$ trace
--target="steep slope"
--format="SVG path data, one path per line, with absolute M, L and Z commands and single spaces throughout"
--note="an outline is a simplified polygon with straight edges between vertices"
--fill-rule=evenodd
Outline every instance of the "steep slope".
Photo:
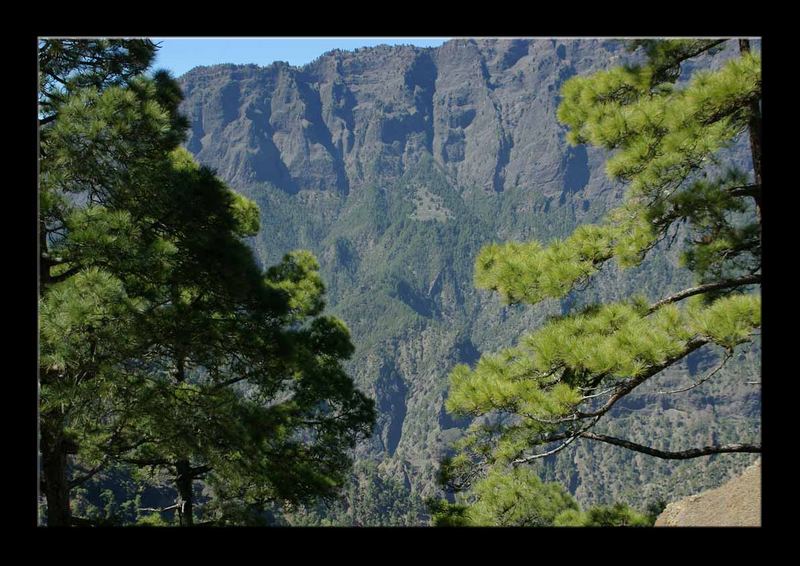
M 761 526 L 761 463 L 760 458 L 741 474 L 718 488 L 701 493 L 669 504 L 657 519 L 654 526 Z
M 434 492 L 436 463 L 465 423 L 455 421 L 443 411 L 448 372 L 456 362 L 474 363 L 482 353 L 512 344 L 521 333 L 571 304 L 643 292 L 653 298 L 686 285 L 690 278 L 676 267 L 676 254 L 655 254 L 641 267 L 622 273 L 610 265 L 587 292 L 535 308 L 503 307 L 495 295 L 473 290 L 473 260 L 482 245 L 495 241 L 536 238 L 544 241 L 567 235 L 577 224 L 594 221 L 620 200 L 623 188 L 608 181 L 603 170 L 605 153 L 593 148 L 569 148 L 555 116 L 560 86 L 569 76 L 609 67 L 628 57 L 620 42 L 599 40 L 459 40 L 431 49 L 380 46 L 348 52 L 333 51 L 298 69 L 279 62 L 268 67 L 227 65 L 195 68 L 181 78 L 192 131 L 186 147 L 239 191 L 260 203 L 263 230 L 251 243 L 266 266 L 296 247 L 311 249 L 319 257 L 329 292 L 330 309 L 348 323 L 358 350 L 349 368 L 360 386 L 374 395 L 381 413 L 374 437 L 357 451 L 359 460 L 377 462 L 374 473 L 403 487 L 414 501 Z M 760 370 L 757 347 L 732 363 L 712 382 L 681 396 L 656 395 L 656 390 L 683 383 L 714 364 L 714 353 L 700 353 L 619 409 L 607 430 L 622 429 L 634 440 L 655 439 L 674 449 L 691 446 L 715 435 L 721 440 L 759 436 L 760 395 L 757 387 L 745 384 Z M 542 474 L 567 484 L 583 505 L 621 499 L 640 506 L 652 500 L 716 485 L 753 459 L 742 455 L 679 463 L 658 461 L 608 446 L 584 444 L 542 465 Z M 731 148 L 736 161 L 748 167 L 746 143 Z M 379 509 L 365 520 L 388 525 L 390 510 Z M 410 523 L 421 520 L 404 509 Z

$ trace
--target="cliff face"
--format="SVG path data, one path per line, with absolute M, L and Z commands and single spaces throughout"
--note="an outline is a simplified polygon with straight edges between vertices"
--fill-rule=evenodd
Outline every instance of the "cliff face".
M 609 41 L 507 40 L 455 40 L 437 49 L 385 46 L 353 52 L 331 52 L 300 69 L 277 63 L 265 68 L 254 66 L 222 66 L 197 68 L 182 77 L 192 129 L 188 146 L 203 162 L 218 168 L 221 175 L 237 186 L 266 181 L 290 193 L 306 190 L 324 190 L 345 194 L 368 183 L 396 179 L 419 162 L 422 155 L 430 155 L 461 191 L 470 188 L 500 192 L 536 180 L 537 189 L 550 196 L 586 188 L 592 170 L 585 149 L 566 149 L 562 129 L 556 123 L 557 94 L 562 82 L 572 75 L 607 66 L 622 53 L 618 43 Z M 595 183 L 591 195 L 603 184 Z
M 436 462 L 466 423 L 444 413 L 448 371 L 457 363 L 475 363 L 481 353 L 512 345 L 520 334 L 571 304 L 625 296 L 635 289 L 654 298 L 688 284 L 688 275 L 677 268 L 675 254 L 656 254 L 642 266 L 621 274 L 610 265 L 588 292 L 533 308 L 503 307 L 495 295 L 473 290 L 473 261 L 481 245 L 498 240 L 564 237 L 579 223 L 594 221 L 620 200 L 623 188 L 610 182 L 604 174 L 605 153 L 590 147 L 569 148 L 556 118 L 560 85 L 568 78 L 630 60 L 620 42 L 600 40 L 458 40 L 432 49 L 381 46 L 349 52 L 333 51 L 298 69 L 279 62 L 267 67 L 227 65 L 195 68 L 181 78 L 191 130 L 187 146 L 201 162 L 216 169 L 229 184 L 260 204 L 262 228 L 252 245 L 266 266 L 296 247 L 311 249 L 319 259 L 328 289 L 329 310 L 347 321 L 358 349 L 349 369 L 359 385 L 374 396 L 381 414 L 374 437 L 358 449 L 358 459 L 377 461 L 379 473 L 405 486 L 411 498 L 433 493 Z M 606 432 L 620 426 L 634 442 L 656 437 L 672 450 L 706 442 L 710 434 L 724 439 L 758 436 L 760 396 L 741 376 L 759 372 L 757 351 L 744 353 L 709 385 L 675 398 L 662 398 L 646 388 L 618 412 Z M 581 445 L 542 465 L 542 474 L 567 484 L 583 504 L 622 500 L 639 504 L 666 494 L 712 486 L 751 461 L 749 456 L 680 463 L 656 462 L 615 448 Z M 699 352 L 657 385 L 681 384 L 714 363 L 714 354 Z M 734 158 L 747 167 L 747 143 L 733 147 Z
M 703 527 L 708 526 L 761 526 L 761 463 L 760 458 L 741 474 L 718 488 L 701 493 L 669 504 L 657 519 L 655 526 Z

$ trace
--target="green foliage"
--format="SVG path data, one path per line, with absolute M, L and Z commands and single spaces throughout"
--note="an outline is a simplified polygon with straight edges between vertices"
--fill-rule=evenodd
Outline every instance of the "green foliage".
M 372 401 L 355 388 L 341 363 L 354 353 L 347 326 L 335 317 L 322 316 L 325 289 L 315 257 L 307 251 L 291 252 L 281 263 L 263 272 L 243 239 L 259 232 L 259 206 L 234 192 L 178 145 L 184 139 L 187 122 L 178 112 L 181 90 L 168 73 L 140 76 L 152 57 L 152 43 L 135 41 L 45 41 L 40 43 L 44 93 L 41 99 L 41 287 L 40 300 L 43 454 L 48 463 L 67 450 L 82 467 L 99 470 L 113 462 L 155 467 L 172 474 L 181 498 L 192 498 L 193 481 L 204 477 L 214 497 L 234 500 L 229 506 L 256 510 L 271 501 L 305 502 L 334 497 L 346 478 L 356 440 L 370 434 L 375 417 Z M 111 490 L 99 493 L 107 522 L 121 510 Z M 46 487 L 69 481 L 67 468 L 47 467 Z
M 460 504 L 453 504 L 443 500 L 432 498 L 426 502 L 426 503 L 432 519 L 432 526 L 439 527 L 457 527 L 472 526 L 468 517 L 469 506 Z
M 350 333 L 344 322 L 335 317 L 326 316 L 316 318 L 311 324 L 308 331 L 309 341 L 313 351 L 326 353 L 337 358 L 344 359 L 350 358 L 355 350 L 350 340 Z
M 565 240 L 555 240 L 545 247 L 537 241 L 485 246 L 476 260 L 475 282 L 478 287 L 496 290 L 509 302 L 523 301 L 534 304 L 548 297 L 559 298 L 597 272 L 600 264 L 616 256 L 622 266 L 635 265 L 674 222 L 687 221 L 715 242 L 711 251 L 689 249 L 690 263 L 701 273 L 743 251 L 754 252 L 754 227 L 737 227 L 727 213 L 746 210 L 742 200 L 733 197 L 730 188 L 742 184 L 742 174 L 729 173 L 713 181 L 701 181 L 685 186 L 692 173 L 704 167 L 709 157 L 727 146 L 748 127 L 750 103 L 760 96 L 760 56 L 748 53 L 726 63 L 718 72 L 696 72 L 685 89 L 650 88 L 651 67 L 620 67 L 585 77 L 575 77 L 564 83 L 558 117 L 569 128 L 568 139 L 572 144 L 585 143 L 618 150 L 607 162 L 608 176 L 630 182 L 626 200 L 620 209 L 610 212 L 603 224 L 581 226 Z
M 653 520 L 649 517 L 639 513 L 622 503 L 618 503 L 611 506 L 604 506 L 594 507 L 584 512 L 573 510 L 568 510 L 558 515 L 554 521 L 554 526 L 575 527 L 645 527 L 653 525 Z
M 546 526 L 652 526 L 654 519 L 641 514 L 621 503 L 605 507 L 594 507 L 582 512 L 576 502 L 560 484 L 552 482 L 543 483 L 534 471 L 526 467 L 515 467 L 507 470 L 492 468 L 486 476 L 474 484 L 468 495 L 462 502 L 452 503 L 442 500 L 432 499 L 428 501 L 433 526 L 499 526 L 503 527 Z
M 729 61 L 718 71 L 695 72 L 686 88 L 651 88 L 648 76 L 652 68 L 620 67 L 586 77 L 576 77 L 565 83 L 562 91 L 563 100 L 558 112 L 559 119 L 571 129 L 568 138 L 572 144 L 586 143 L 619 150 L 607 163 L 608 175 L 631 181 L 630 195 L 649 194 L 665 186 L 673 188 L 706 156 L 720 150 L 747 126 L 749 102 L 760 97 L 760 56 L 753 54 L 743 54 L 740 58 Z
M 632 52 L 642 48 L 647 57 L 647 70 L 651 80 L 651 85 L 655 85 L 674 82 L 680 75 L 682 62 L 704 52 L 712 54 L 717 52 L 722 48 L 718 45 L 725 42 L 723 40 L 689 39 L 679 39 L 666 41 L 655 39 L 643 39 L 628 41 L 628 50 Z
M 237 221 L 237 234 L 241 236 L 253 236 L 258 233 L 260 226 L 259 214 L 260 214 L 258 206 L 251 200 L 237 193 L 233 193 L 234 201 L 232 207 L 233 214 Z
M 585 400 L 579 388 L 593 376 L 600 376 L 610 382 L 643 376 L 657 368 L 683 357 L 691 350 L 690 341 L 701 339 L 729 348 L 750 339 L 760 322 L 760 297 L 756 295 L 734 295 L 718 299 L 709 306 L 695 303 L 684 309 L 671 305 L 663 306 L 651 314 L 636 303 L 611 303 L 592 307 L 583 312 L 561 317 L 522 337 L 517 347 L 482 356 L 473 370 L 463 364 L 455 367 L 450 376 L 451 387 L 446 404 L 447 410 L 456 414 L 477 416 L 493 411 L 511 412 L 533 419 L 524 426 L 533 430 L 541 429 L 541 421 L 570 414 Z
M 156 513 L 151 514 L 142 516 L 136 521 L 135 525 L 143 527 L 168 527 L 173 525 L 170 522 L 164 519 L 161 515 Z
M 751 340 L 754 329 L 760 327 L 761 321 L 761 305 L 760 294 L 751 294 L 749 295 L 734 295 L 718 299 L 710 307 L 693 309 L 693 327 L 719 345 L 731 349 L 738 344 Z
M 665 509 L 667 505 L 666 501 L 662 499 L 658 499 L 649 502 L 647 506 L 646 511 L 646 515 L 647 519 L 650 524 L 654 525 L 658 517 Z
M 556 517 L 565 510 L 578 508 L 577 504 L 561 485 L 553 483 L 543 484 L 535 473 L 527 468 L 517 467 L 507 471 L 493 470 L 483 479 L 474 485 L 473 491 L 477 499 L 467 513 L 471 525 L 479 526 L 545 526 L 552 525 Z
M 715 286 L 668 298 L 651 306 L 643 296 L 591 305 L 554 318 L 518 339 L 517 346 L 482 356 L 473 368 L 461 363 L 452 370 L 446 408 L 451 413 L 476 417 L 465 436 L 455 444 L 457 454 L 446 462 L 445 483 L 455 490 L 468 490 L 477 501 L 466 515 L 481 513 L 483 523 L 492 523 L 497 507 L 484 511 L 481 501 L 494 502 L 504 510 L 514 501 L 517 469 L 505 476 L 494 468 L 529 461 L 522 457 L 535 446 L 556 446 L 555 453 L 592 428 L 620 397 L 709 343 L 733 352 L 735 346 L 752 341 L 760 324 L 761 296 L 750 288 L 760 272 L 760 223 L 750 199 L 759 207 L 761 187 L 740 171 L 720 167 L 725 150 L 748 129 L 758 110 L 761 84 L 760 57 L 748 51 L 722 65 L 718 71 L 697 71 L 681 88 L 676 85 L 682 61 L 714 48 L 721 42 L 701 40 L 635 42 L 633 48 L 643 47 L 650 58 L 645 65 L 619 67 L 584 77 L 574 77 L 564 84 L 557 118 L 569 128 L 567 139 L 572 144 L 586 143 L 616 151 L 607 161 L 608 176 L 628 183 L 625 201 L 598 224 L 579 226 L 571 235 L 543 244 L 537 240 L 484 246 L 475 262 L 475 286 L 497 291 L 506 302 L 537 304 L 548 298 L 561 298 L 589 284 L 611 258 L 622 268 L 638 266 L 663 240 L 672 245 L 680 229 L 686 235 L 682 258 L 700 283 Z M 559 516 L 558 525 L 644 525 L 649 520 L 621 504 L 582 512 L 572 507 Z M 485 478 L 475 471 L 487 465 L 493 467 Z M 546 456 L 543 450 L 529 458 Z
M 311 316 L 318 314 L 324 309 L 323 295 L 325 290 L 324 284 L 318 273 L 319 266 L 313 255 L 306 251 L 298 251 L 285 255 L 281 263 L 270 268 L 266 273 L 267 280 L 271 286 L 284 292 L 288 295 L 288 303 L 292 311 L 296 312 L 298 317 Z
M 67 371 L 72 363 L 79 367 L 106 356 L 113 356 L 115 347 L 119 347 L 117 336 L 124 323 L 123 318 L 131 315 L 129 302 L 120 281 L 107 272 L 94 268 L 82 272 L 70 279 L 54 287 L 53 291 L 40 301 L 40 317 L 41 363 Z
M 115 85 L 125 85 L 134 77 L 144 72 L 151 64 L 157 48 L 151 40 L 119 40 L 96 39 L 88 40 L 52 39 L 39 40 L 39 93 L 40 115 L 48 116 L 73 90 L 89 87 L 99 90 Z

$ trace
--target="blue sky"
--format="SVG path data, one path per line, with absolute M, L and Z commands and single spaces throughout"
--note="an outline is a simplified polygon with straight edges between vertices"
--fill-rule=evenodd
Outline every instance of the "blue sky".
M 162 44 L 152 68 L 157 69 L 164 68 L 169 69 L 175 76 L 179 76 L 196 66 L 226 63 L 244 64 L 253 63 L 263 66 L 268 65 L 275 61 L 285 61 L 294 66 L 304 65 L 324 53 L 333 49 L 352 50 L 356 48 L 386 44 L 410 44 L 422 47 L 434 47 L 440 45 L 449 38 L 417 37 L 338 37 L 322 38 L 318 37 L 300 38 L 293 37 L 277 38 L 163 38 L 153 37 L 154 41 Z

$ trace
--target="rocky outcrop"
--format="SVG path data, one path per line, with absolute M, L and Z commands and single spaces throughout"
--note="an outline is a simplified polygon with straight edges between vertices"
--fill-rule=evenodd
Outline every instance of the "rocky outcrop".
M 655 526 L 678 527 L 761 526 L 761 460 L 759 459 L 741 474 L 718 488 L 700 493 L 669 504 L 656 520 Z
M 582 189 L 591 179 L 586 150 L 568 151 L 555 117 L 558 88 L 569 76 L 608 64 L 623 51 L 620 42 L 591 40 L 581 42 L 553 40 L 458 39 L 434 49 L 408 46 L 382 46 L 350 52 L 333 50 L 301 69 L 278 62 L 268 67 L 223 65 L 195 68 L 181 78 L 186 97 L 184 108 L 192 124 L 188 146 L 202 162 L 215 167 L 234 186 L 266 180 L 290 193 L 303 189 L 347 191 L 366 182 L 398 177 L 424 154 L 431 155 L 460 188 L 474 187 L 499 192 L 535 179 L 548 196 Z M 597 189 L 605 180 L 601 172 L 594 180 Z

